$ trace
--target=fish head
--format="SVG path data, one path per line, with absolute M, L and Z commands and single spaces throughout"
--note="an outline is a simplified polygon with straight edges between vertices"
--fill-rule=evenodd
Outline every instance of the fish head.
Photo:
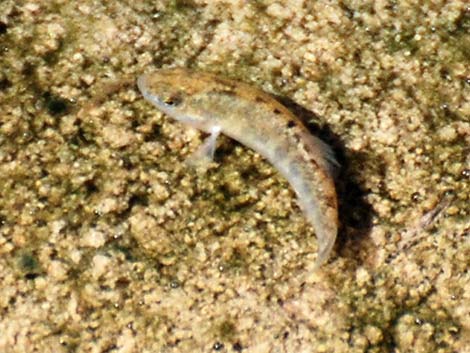
M 205 111 L 204 104 L 200 104 L 200 100 L 207 88 L 201 80 L 189 70 L 181 68 L 182 69 L 160 69 L 140 76 L 137 81 L 137 85 L 146 100 L 150 102 L 167 115 L 183 123 L 185 123 L 204 131 L 211 131 L 215 123 L 208 120 L 208 116 Z

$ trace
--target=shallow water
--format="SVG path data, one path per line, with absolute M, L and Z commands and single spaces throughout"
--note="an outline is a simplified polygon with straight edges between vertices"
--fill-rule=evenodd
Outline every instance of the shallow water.
M 278 5 L 265 2 L 233 3 L 186 1 L 119 2 L 39 3 L 7 0 L 0 3 L 0 303 L 0 350 L 6 352 L 115 350 L 180 352 L 218 350 L 251 352 L 275 349 L 286 352 L 320 350 L 331 352 L 463 352 L 469 343 L 469 259 L 470 132 L 469 11 L 463 0 L 415 6 L 411 2 L 367 4 L 289 1 Z M 201 143 L 203 136 L 165 117 L 146 104 L 135 87 L 135 78 L 147 69 L 169 65 L 187 66 L 239 79 L 290 100 L 292 110 L 312 126 L 312 130 L 333 144 L 342 168 L 338 181 L 342 229 L 331 260 L 320 272 L 312 272 L 316 250 L 315 235 L 298 208 L 289 185 L 259 155 L 224 137 L 216 156 L 216 165 L 201 175 L 186 166 L 183 161 Z

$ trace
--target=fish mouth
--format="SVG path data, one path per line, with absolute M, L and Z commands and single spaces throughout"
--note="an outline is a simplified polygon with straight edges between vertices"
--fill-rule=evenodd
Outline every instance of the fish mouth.
M 148 87 L 147 82 L 147 75 L 143 74 L 144 75 L 139 76 L 137 80 L 137 86 L 142 95 L 147 99 L 148 99 L 153 102 L 155 101 L 161 102 L 157 97 L 151 94 L 147 88 Z
M 137 86 L 138 88 L 141 92 L 143 94 L 147 92 L 146 87 L 145 89 L 146 83 L 146 75 L 144 74 L 142 75 L 140 75 L 137 80 Z
M 149 89 L 148 88 L 148 76 L 146 74 L 140 75 L 137 80 L 137 86 L 139 90 L 144 97 L 144 98 L 150 102 L 158 108 L 162 110 L 166 109 L 166 105 L 162 99 L 161 99 L 157 96 L 151 93 Z

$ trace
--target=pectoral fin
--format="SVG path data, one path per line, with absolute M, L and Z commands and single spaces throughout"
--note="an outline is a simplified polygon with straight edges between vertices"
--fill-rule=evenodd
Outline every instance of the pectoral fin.
M 213 161 L 216 148 L 217 139 L 220 133 L 220 128 L 216 127 L 211 130 L 210 134 L 199 148 L 195 151 L 187 158 L 186 163 L 191 166 L 194 167 L 207 169 Z

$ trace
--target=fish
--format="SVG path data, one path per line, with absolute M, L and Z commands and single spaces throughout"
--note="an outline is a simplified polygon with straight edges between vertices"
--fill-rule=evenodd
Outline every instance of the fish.
M 313 268 L 318 268 L 327 261 L 332 251 L 337 235 L 339 225 L 337 196 L 334 182 L 335 172 L 339 165 L 330 146 L 317 137 L 313 136 L 298 117 L 271 95 L 249 84 L 220 76 L 213 73 L 201 72 L 179 67 L 157 69 L 139 76 L 137 80 L 137 86 L 144 98 L 166 115 L 182 123 L 209 134 L 207 138 L 195 153 L 200 158 L 213 159 L 218 135 L 223 134 L 254 150 L 270 162 L 274 167 L 289 183 L 295 192 L 299 206 L 314 229 L 318 244 L 318 254 Z

